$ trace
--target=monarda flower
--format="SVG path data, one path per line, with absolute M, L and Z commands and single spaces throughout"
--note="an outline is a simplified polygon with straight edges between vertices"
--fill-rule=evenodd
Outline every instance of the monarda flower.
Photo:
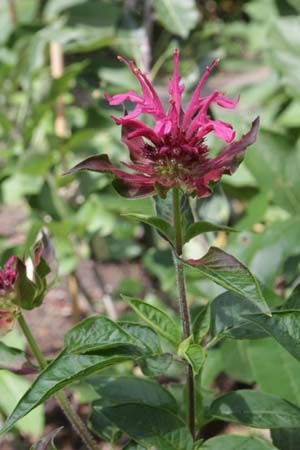
M 211 185 L 219 180 L 223 174 L 232 174 L 241 161 L 247 147 L 255 141 L 259 124 L 258 118 L 254 121 L 250 130 L 240 139 L 235 141 L 235 132 L 229 123 L 212 119 L 209 114 L 209 107 L 214 104 L 226 109 L 235 108 L 237 102 L 225 97 L 223 92 L 216 90 L 208 96 L 201 96 L 202 87 L 211 71 L 217 64 L 217 59 L 206 69 L 184 111 L 181 99 L 184 88 L 178 71 L 179 59 L 179 51 L 175 48 L 173 77 L 169 82 L 169 107 L 166 111 L 154 87 L 145 74 L 135 67 L 132 61 L 119 57 L 119 60 L 125 63 L 137 79 L 141 87 L 142 95 L 132 90 L 112 96 L 104 95 L 111 106 L 120 105 L 128 101 L 136 105 L 128 114 L 126 110 L 122 118 L 111 117 L 115 123 L 122 126 L 122 141 L 128 148 L 131 162 L 122 162 L 126 170 L 114 166 L 106 155 L 91 156 L 66 173 L 71 173 L 85 169 L 95 171 L 112 173 L 115 177 L 113 184 L 119 193 L 131 198 L 159 194 L 164 196 L 169 188 L 179 187 L 189 194 L 205 197 L 211 194 Z M 210 132 L 228 144 L 216 157 L 210 158 L 206 138 Z M 137 119 L 142 113 L 152 117 L 153 126 L 149 126 Z
M 19 309 L 17 305 L 13 302 L 15 298 L 15 283 L 17 275 L 16 264 L 16 257 L 13 256 L 8 260 L 3 269 L 0 269 L 0 337 L 1 337 L 8 333 L 13 327 L 15 323 L 18 313 Z

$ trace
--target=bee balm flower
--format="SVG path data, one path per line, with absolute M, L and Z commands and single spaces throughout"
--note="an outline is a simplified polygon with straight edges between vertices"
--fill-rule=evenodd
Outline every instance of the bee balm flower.
M 178 71 L 179 59 L 179 51 L 175 48 L 174 55 L 174 68 L 173 77 L 169 83 L 169 107 L 166 111 L 156 91 L 146 75 L 134 66 L 133 62 L 120 57 L 119 60 L 125 63 L 137 79 L 140 85 L 142 94 L 138 94 L 134 90 L 112 96 L 104 95 L 111 106 L 123 104 L 128 101 L 135 105 L 134 109 L 120 118 L 112 117 L 115 123 L 122 126 L 122 141 L 128 148 L 131 162 L 121 162 L 130 172 L 114 166 L 106 155 L 93 156 L 80 163 L 66 173 L 70 173 L 85 169 L 103 172 L 111 172 L 115 177 L 114 186 L 121 194 L 130 197 L 140 197 L 157 193 L 164 195 L 169 188 L 179 187 L 189 194 L 205 197 L 211 194 L 210 184 L 218 181 L 223 174 L 232 174 L 239 164 L 247 147 L 255 141 L 259 124 L 258 117 L 253 123 L 250 131 L 239 140 L 235 141 L 235 132 L 230 124 L 210 118 L 208 109 L 213 103 L 224 109 L 234 109 L 239 99 L 234 101 L 224 96 L 222 92 L 218 90 L 207 96 L 200 96 L 203 85 L 214 66 L 218 63 L 217 59 L 206 69 L 184 111 L 182 105 L 181 99 L 184 88 Z M 209 158 L 209 150 L 205 138 L 210 132 L 229 145 L 214 158 Z M 142 114 L 147 114 L 154 120 L 151 128 L 137 118 Z
M 15 297 L 14 290 L 14 285 L 16 280 L 17 272 L 15 267 L 16 257 L 13 256 L 8 260 L 3 269 L 0 269 L 0 337 L 8 333 L 13 327 L 15 323 L 19 309 L 17 305 L 13 303 Z

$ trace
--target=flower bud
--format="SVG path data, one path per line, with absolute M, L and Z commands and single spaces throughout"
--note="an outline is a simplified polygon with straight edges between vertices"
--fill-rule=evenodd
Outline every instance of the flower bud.
M 13 327 L 15 323 L 19 310 L 18 306 L 14 303 L 15 299 L 15 283 L 17 274 L 16 265 L 16 259 L 18 259 L 14 256 L 8 260 L 3 269 L 0 269 L 0 337 L 2 337 L 8 333 Z

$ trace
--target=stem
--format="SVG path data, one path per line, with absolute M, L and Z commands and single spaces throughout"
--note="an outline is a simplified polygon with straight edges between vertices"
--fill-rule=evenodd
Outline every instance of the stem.
M 98 446 L 84 424 L 71 405 L 63 392 L 58 392 L 55 396 L 60 406 L 68 419 L 82 440 L 85 444 L 88 450 L 98 450 Z M 31 331 L 26 322 L 24 316 L 20 313 L 18 320 L 20 326 L 35 357 L 38 363 L 41 370 L 42 370 L 47 366 L 47 362 L 40 350 L 36 341 L 31 332 Z
M 184 267 L 182 263 L 178 258 L 182 253 L 182 249 L 183 245 L 182 240 L 182 232 L 180 206 L 180 192 L 178 188 L 173 188 L 173 222 L 175 234 L 175 245 L 176 253 L 173 252 L 176 273 L 178 292 L 179 307 L 182 326 L 182 334 L 183 340 L 192 335 L 191 323 L 186 293 Z M 194 439 L 195 436 L 195 394 L 194 377 L 191 365 L 187 365 L 187 382 L 188 404 L 188 417 L 189 429 Z

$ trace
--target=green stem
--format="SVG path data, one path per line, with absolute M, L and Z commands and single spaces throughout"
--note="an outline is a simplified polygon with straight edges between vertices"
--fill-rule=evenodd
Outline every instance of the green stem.
M 68 400 L 64 393 L 61 391 L 56 394 L 56 398 L 60 406 L 68 419 L 82 440 L 85 444 L 88 450 L 98 450 L 98 446 L 84 424 L 71 405 Z M 19 324 L 36 359 L 38 363 L 41 370 L 42 370 L 47 366 L 47 362 L 40 350 L 36 341 L 32 334 L 30 329 L 27 324 L 21 312 L 18 318 Z
M 178 188 L 173 188 L 173 222 L 175 234 L 175 246 L 176 252 L 174 252 L 174 261 L 176 273 L 178 292 L 179 307 L 182 326 L 182 334 L 183 340 L 192 335 L 191 323 L 189 310 L 186 293 L 184 266 L 177 256 L 181 256 L 183 247 L 180 205 L 180 192 Z M 187 365 L 187 382 L 188 404 L 188 417 L 189 429 L 194 439 L 195 436 L 195 394 L 194 377 L 191 365 Z

